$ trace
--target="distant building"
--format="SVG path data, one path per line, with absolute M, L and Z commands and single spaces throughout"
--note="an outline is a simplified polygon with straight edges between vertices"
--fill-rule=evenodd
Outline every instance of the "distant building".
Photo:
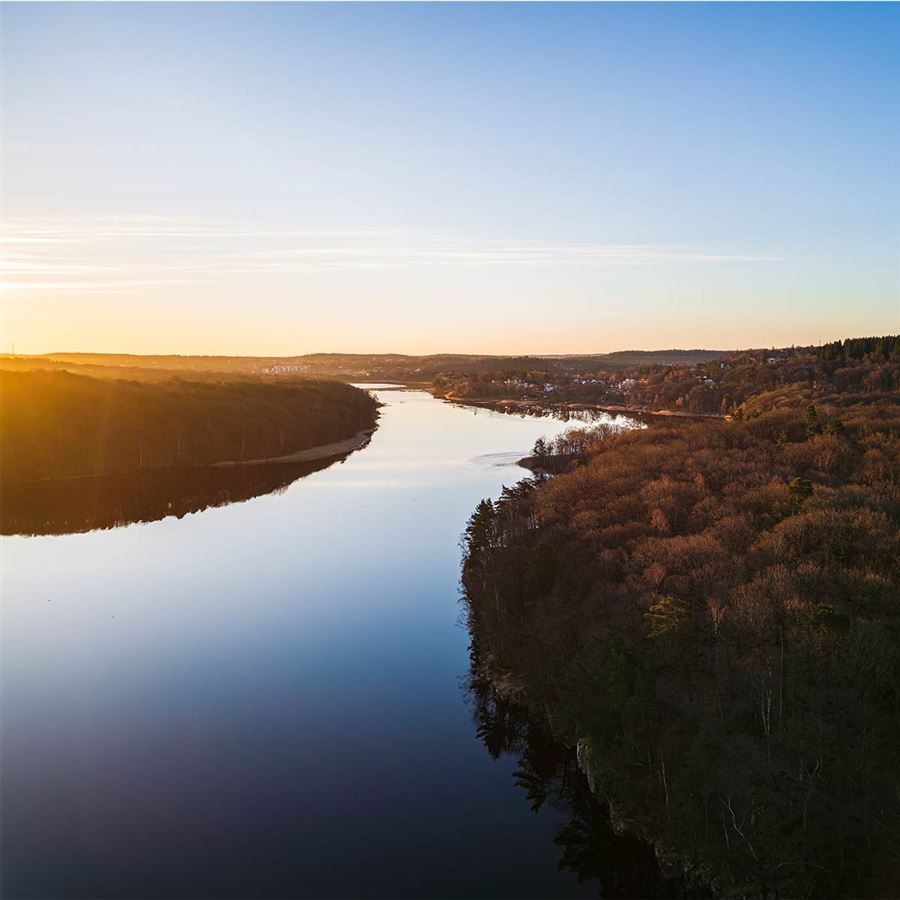
M 277 365 L 264 370 L 267 374 L 275 374 L 298 373 L 306 372 L 310 369 L 310 365 Z

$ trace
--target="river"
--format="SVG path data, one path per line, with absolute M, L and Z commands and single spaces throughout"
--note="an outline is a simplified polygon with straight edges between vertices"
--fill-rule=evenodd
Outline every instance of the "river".
M 540 435 L 554 435 L 567 426 L 556 419 L 522 418 L 440 402 L 422 391 L 378 391 L 385 408 L 370 446 L 277 492 L 157 521 L 58 536 L 2 537 L 2 896 L 81 897 L 376 897 L 596 897 L 599 885 L 559 866 L 562 851 L 555 839 L 571 817 L 564 804 L 547 803 L 533 813 L 515 753 L 492 758 L 476 735 L 472 697 L 467 697 L 468 641 L 458 605 L 459 537 L 476 502 L 528 474 L 514 464 Z

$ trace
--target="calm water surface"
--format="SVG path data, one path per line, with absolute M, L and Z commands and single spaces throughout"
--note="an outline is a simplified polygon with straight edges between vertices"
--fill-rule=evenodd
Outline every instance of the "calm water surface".
M 525 419 L 438 402 L 424 393 L 384 391 L 381 424 L 368 448 L 277 493 L 177 518 L 78 535 L 2 538 L 2 895 L 107 897 L 140 896 L 592 896 L 598 890 L 560 869 L 556 837 L 564 813 L 547 807 L 535 814 L 514 779 L 514 758 L 492 759 L 478 740 L 461 686 L 468 669 L 468 638 L 458 608 L 459 537 L 476 502 L 527 474 L 513 464 L 540 435 L 556 434 L 567 426 L 553 419 Z

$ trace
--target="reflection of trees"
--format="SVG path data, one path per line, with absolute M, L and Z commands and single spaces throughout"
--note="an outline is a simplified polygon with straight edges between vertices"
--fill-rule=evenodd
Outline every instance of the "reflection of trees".
M 336 462 L 336 458 L 299 463 L 274 463 L 269 465 L 145 470 L 138 473 L 5 485 L 0 513 L 0 534 L 63 534 L 110 528 L 137 522 L 151 522 L 170 516 L 179 517 L 211 507 L 222 506 L 282 490 L 299 478 L 324 468 Z
M 529 714 L 527 708 L 501 697 L 487 680 L 477 673 L 475 660 L 466 687 L 477 735 L 493 759 L 507 753 L 517 758 L 518 765 L 514 773 L 515 783 L 524 791 L 533 811 L 537 812 L 546 805 L 562 815 L 565 823 L 554 840 L 561 852 L 559 867 L 573 873 L 580 883 L 597 882 L 601 896 L 611 898 L 688 896 L 681 880 L 664 878 L 651 847 L 631 836 L 616 834 L 610 823 L 608 806 L 594 796 L 578 766 L 574 752 L 554 739 L 546 724 Z

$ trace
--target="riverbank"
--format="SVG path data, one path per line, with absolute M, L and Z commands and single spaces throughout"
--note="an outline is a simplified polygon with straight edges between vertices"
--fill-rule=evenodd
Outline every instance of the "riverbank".
M 588 411 L 603 412 L 612 415 L 634 415 L 669 418 L 730 420 L 731 416 L 714 413 L 699 413 L 668 409 L 656 410 L 636 406 L 609 404 L 597 404 L 578 402 L 567 403 L 507 398 L 463 398 L 454 396 L 452 391 L 445 395 L 435 394 L 438 398 L 451 403 L 489 408 L 501 411 L 518 411 L 525 412 L 532 411 L 536 408 L 552 412 L 577 412 Z
M 321 445 L 292 453 L 273 457 L 266 457 L 248 460 L 231 460 L 212 463 L 211 467 L 255 466 L 272 464 L 319 461 L 333 457 L 343 456 L 365 447 L 370 441 L 376 428 L 362 430 L 352 437 L 344 440 Z
M 114 478 L 159 472 L 197 470 L 290 463 L 316 462 L 348 455 L 357 450 L 364 448 L 370 441 L 375 429 L 361 431 L 352 437 L 344 440 L 321 445 L 285 455 L 247 460 L 231 460 L 188 466 L 156 466 L 124 472 L 104 473 L 100 475 L 90 474 L 71 475 L 53 478 L 45 478 L 13 483 L 7 487 L 60 483 L 103 478 Z
M 21 737 L 4 745 L 4 762 L 17 772 L 17 817 L 4 822 L 4 896 L 18 896 L 39 883 L 47 896 L 145 896 L 149 859 L 155 896 L 411 896 L 428 891 L 438 896 L 572 897 L 598 894 L 598 882 L 618 887 L 638 866 L 631 856 L 596 845 L 578 871 L 583 806 L 560 808 L 562 779 L 575 771 L 569 756 L 547 775 L 548 800 L 536 814 L 525 788 L 515 784 L 511 757 L 495 762 L 480 740 L 461 683 L 469 667 L 468 643 L 460 632 L 455 542 L 468 506 L 517 479 L 516 469 L 486 458 L 502 448 L 526 448 L 565 429 L 563 423 L 454 409 L 424 393 L 377 392 L 383 403 L 374 440 L 342 464 L 309 463 L 185 470 L 173 492 L 168 472 L 142 473 L 132 494 L 102 493 L 99 512 L 108 526 L 151 517 L 155 522 L 67 537 L 3 538 L 4 729 Z M 90 810 L 98 839 L 83 857 L 65 856 L 48 869 L 42 849 L 56 834 L 77 835 L 84 822 L 78 808 L 65 801 L 87 784 L 107 784 L 115 772 L 116 791 L 98 791 Z M 35 531 L 81 530 L 92 525 L 93 490 L 63 491 L 50 513 L 39 496 Z M 161 794 L 192 799 L 170 805 L 164 831 L 155 825 Z M 287 482 L 295 468 L 323 466 L 312 478 Z M 305 447 L 356 434 L 366 422 Z M 83 699 L 85 715 L 71 716 L 72 696 Z M 122 828 L 122 795 L 134 812 Z M 30 828 L 32 822 L 51 822 L 54 833 Z M 561 832 L 574 837 L 566 846 L 554 841 Z M 190 742 L 183 741 L 184 721 L 190 721 Z M 56 528 L 56 510 L 70 523 Z M 371 749 L 361 765 L 360 745 Z
M 498 728 L 498 723 L 486 715 L 487 709 L 505 709 L 508 717 L 515 718 L 514 710 L 529 723 L 529 735 L 543 735 L 545 754 L 549 741 L 571 754 L 571 762 L 577 770 L 599 815 L 591 825 L 592 839 L 610 841 L 618 852 L 623 850 L 641 858 L 643 871 L 640 877 L 647 897 L 682 897 L 709 898 L 716 896 L 714 881 L 707 872 L 699 871 L 692 861 L 666 846 L 648 839 L 642 832 L 639 824 L 629 819 L 614 805 L 608 792 L 604 788 L 604 768 L 598 764 L 589 740 L 570 730 L 553 715 L 552 707 L 545 703 L 533 701 L 524 679 L 498 665 L 493 657 L 482 658 L 477 652 L 473 654 L 471 671 L 472 685 L 493 699 L 493 704 L 481 703 L 480 712 L 486 721 L 480 723 L 486 734 L 489 727 Z
M 870 466 L 876 447 L 888 457 L 897 414 L 868 404 L 843 406 L 840 419 L 820 416 L 799 390 L 794 406 L 732 421 L 634 430 L 597 444 L 586 465 L 539 482 L 523 480 L 494 499 L 479 502 L 466 527 L 462 580 L 473 647 L 502 674 L 497 686 L 547 715 L 556 734 L 578 749 L 581 768 L 614 813 L 614 821 L 655 846 L 661 859 L 732 896 L 888 896 L 895 881 L 897 799 L 891 793 L 898 725 L 895 705 L 896 635 L 896 489 L 887 466 L 877 472 Z M 844 466 L 838 470 L 829 453 L 840 453 Z
M 566 471 L 571 464 L 582 458 L 582 454 L 556 454 L 543 457 L 533 456 L 523 457 L 517 461 L 517 465 L 534 473 L 553 475 Z

